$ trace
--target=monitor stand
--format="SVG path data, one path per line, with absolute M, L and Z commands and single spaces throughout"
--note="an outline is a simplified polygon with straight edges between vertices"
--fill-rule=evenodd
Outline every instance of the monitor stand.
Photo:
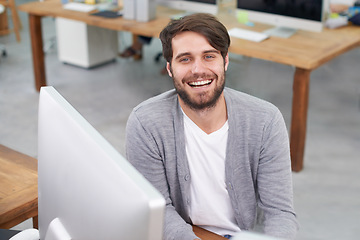
M 284 38 L 288 38 L 292 36 L 297 30 L 292 28 L 282 27 L 276 27 L 269 29 L 263 32 L 266 34 L 271 35 L 269 36 L 274 36 Z
M 50 240 L 70 240 L 72 239 L 68 233 L 64 226 L 59 219 L 60 218 L 54 218 L 50 223 L 46 232 L 45 239 Z
M 185 16 L 193 14 L 195 12 L 186 11 L 184 11 L 178 14 L 172 15 L 171 14 L 171 19 L 173 20 L 177 20 Z

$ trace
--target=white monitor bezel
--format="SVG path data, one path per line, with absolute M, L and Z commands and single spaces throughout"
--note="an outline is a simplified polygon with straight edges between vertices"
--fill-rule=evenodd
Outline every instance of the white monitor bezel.
M 93 240 L 102 239 L 117 239 L 121 235 L 143 240 L 153 240 L 161 238 L 163 229 L 163 219 L 165 207 L 165 200 L 161 194 L 118 152 L 52 87 L 42 87 L 40 92 L 39 109 L 38 146 L 38 179 L 39 197 L 38 202 L 40 239 L 57 239 L 62 240 L 64 235 L 68 235 L 72 238 Z

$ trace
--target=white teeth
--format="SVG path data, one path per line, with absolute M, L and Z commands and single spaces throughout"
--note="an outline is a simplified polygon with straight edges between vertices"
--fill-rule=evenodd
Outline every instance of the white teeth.
M 201 80 L 203 81 L 198 81 L 189 83 L 189 85 L 194 86 L 199 86 L 206 85 L 211 83 L 211 80 Z

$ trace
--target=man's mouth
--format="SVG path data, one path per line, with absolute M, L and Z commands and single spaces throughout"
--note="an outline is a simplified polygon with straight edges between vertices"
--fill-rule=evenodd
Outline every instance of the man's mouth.
M 206 86 L 211 84 L 213 80 L 202 80 L 200 81 L 193 81 L 188 83 L 188 85 L 194 88 L 198 88 Z

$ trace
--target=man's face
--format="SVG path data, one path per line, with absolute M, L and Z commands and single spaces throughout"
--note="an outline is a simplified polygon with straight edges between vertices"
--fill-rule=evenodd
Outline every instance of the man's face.
M 228 66 L 228 55 L 225 59 L 225 63 L 220 51 L 219 51 L 210 45 L 205 37 L 198 33 L 187 31 L 176 35 L 172 40 L 173 57 L 171 61 L 171 65 L 167 62 L 167 68 L 169 76 L 173 78 L 175 88 L 180 98 L 180 102 L 195 110 L 204 110 L 214 106 L 221 95 L 225 84 L 225 72 Z

